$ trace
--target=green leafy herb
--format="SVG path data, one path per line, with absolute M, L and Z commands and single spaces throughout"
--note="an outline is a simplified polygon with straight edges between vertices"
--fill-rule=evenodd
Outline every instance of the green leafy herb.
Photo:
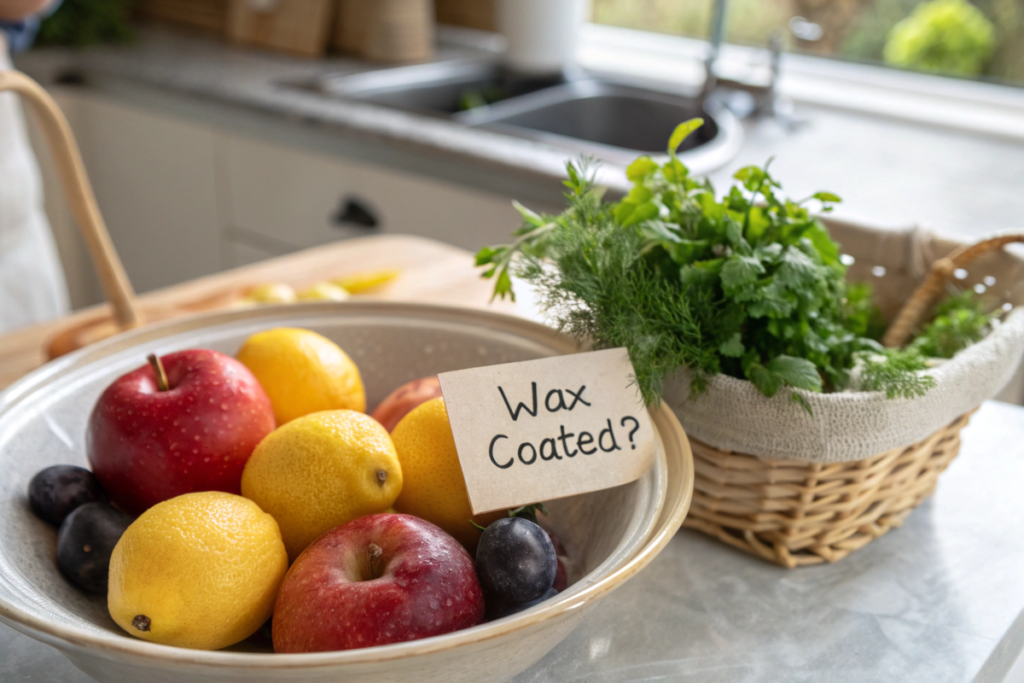
M 886 323 L 879 308 L 872 301 L 873 289 L 869 284 L 861 282 L 847 283 L 843 314 L 846 328 L 855 335 L 869 338 L 873 340 L 881 340 L 886 330 Z
M 675 128 L 669 140 L 667 150 L 668 154 L 674 159 L 679 147 L 688 136 L 703 125 L 704 119 L 696 118 L 681 123 Z
M 911 343 L 909 347 L 924 356 L 940 358 L 951 358 L 959 351 L 983 338 L 990 331 L 992 320 L 999 315 L 999 311 L 985 312 L 985 303 L 969 289 L 948 298 L 936 307 L 934 318 Z
M 648 402 L 657 402 L 664 379 L 684 367 L 694 371 L 694 390 L 701 390 L 709 374 L 722 373 L 749 380 L 767 397 L 787 388 L 817 392 L 840 390 L 849 384 L 851 370 L 861 357 L 870 356 L 872 384 L 896 397 L 924 389 L 929 382 L 915 374 L 919 368 L 885 353 L 877 341 L 883 327 L 868 286 L 847 286 L 839 248 L 807 205 L 828 212 L 839 197 L 822 191 L 799 203 L 784 198 L 768 167 L 747 166 L 735 173 L 736 184 L 720 198 L 708 181 L 692 178 L 674 152 L 702 122 L 695 120 L 679 125 L 670 139 L 665 163 L 643 155 L 626 169 L 632 188 L 620 202 L 603 203 L 585 163 L 567 165 L 568 208 L 558 216 L 539 216 L 520 207 L 524 222 L 511 245 L 482 249 L 476 258 L 486 277 L 496 277 L 495 296 L 512 296 L 510 273 L 531 283 L 547 309 L 566 332 L 599 348 L 628 347 L 639 387 Z M 809 409 L 801 395 L 791 393 L 794 400 Z
M 879 355 L 866 355 L 863 360 L 861 388 L 868 391 L 884 391 L 889 399 L 898 398 L 911 398 L 923 396 L 935 383 L 934 377 L 917 372 L 927 367 L 926 358 L 913 349 L 887 349 Z

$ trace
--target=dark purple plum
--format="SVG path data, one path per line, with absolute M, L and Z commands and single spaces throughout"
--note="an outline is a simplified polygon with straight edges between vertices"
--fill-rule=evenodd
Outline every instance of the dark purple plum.
M 65 518 L 58 531 L 57 550 L 57 565 L 62 574 L 75 585 L 88 592 L 103 593 L 107 591 L 109 564 L 114 547 L 131 522 L 131 518 L 105 502 L 91 502 L 80 506 Z
M 489 525 L 482 534 L 476 550 L 476 569 L 488 605 L 493 603 L 511 607 L 522 605 L 541 598 L 551 589 L 557 570 L 557 559 L 554 547 L 548 535 L 538 524 L 520 517 L 506 517 L 498 520 Z
M 103 490 L 98 480 L 92 472 L 84 468 L 68 465 L 56 465 L 44 469 L 37 473 L 30 482 L 28 496 L 30 505 L 36 516 L 58 527 L 68 515 L 80 505 L 106 499 Z
M 488 602 L 485 618 L 489 621 L 493 621 L 528 609 L 557 595 L 559 591 L 552 587 L 541 597 L 534 600 L 516 605 L 506 605 L 502 603 L 494 601 Z

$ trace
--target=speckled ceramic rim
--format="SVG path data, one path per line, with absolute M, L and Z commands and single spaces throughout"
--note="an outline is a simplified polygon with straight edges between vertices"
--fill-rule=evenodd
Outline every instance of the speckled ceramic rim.
M 170 663 L 186 663 L 214 667 L 273 669 L 321 668 L 403 659 L 451 649 L 496 638 L 578 610 L 606 595 L 647 566 L 674 536 L 689 509 L 693 491 L 694 463 L 687 438 L 674 414 L 664 405 L 652 411 L 653 423 L 662 443 L 667 468 L 679 468 L 681 486 L 666 493 L 654 531 L 634 555 L 611 573 L 578 592 L 557 598 L 517 615 L 450 634 L 414 641 L 356 650 L 303 654 L 246 653 L 192 650 L 150 643 L 126 636 L 102 636 L 42 620 L 0 599 L 0 620 L 46 642 L 62 642 L 115 655 L 128 655 Z M 285 307 L 269 306 L 239 311 L 208 314 L 170 321 L 123 333 L 48 363 L 0 393 L 0 412 L 7 409 L 28 393 L 40 389 L 61 372 L 92 363 L 131 345 L 235 320 L 271 320 L 284 309 L 290 314 L 340 312 L 434 317 L 517 334 L 548 345 L 553 350 L 571 353 L 577 348 L 572 340 L 548 327 L 521 318 L 475 309 L 431 305 L 365 301 L 360 302 L 293 304 Z

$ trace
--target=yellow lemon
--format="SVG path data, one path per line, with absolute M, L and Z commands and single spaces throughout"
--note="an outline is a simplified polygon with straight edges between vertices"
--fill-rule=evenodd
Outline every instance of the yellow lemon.
M 289 555 L 293 560 L 309 544 L 328 530 L 358 517 L 383 512 L 392 506 L 403 485 L 403 474 L 389 434 L 380 424 L 365 414 L 348 410 L 318 412 L 293 420 L 265 437 L 255 449 L 243 472 L 241 486 L 243 495 L 252 500 L 277 520 Z
M 331 282 L 320 282 L 304 290 L 298 294 L 298 299 L 304 301 L 343 301 L 349 298 L 349 291 L 342 287 Z
M 396 278 L 400 275 L 400 271 L 396 269 L 386 269 L 382 270 L 358 273 L 333 279 L 332 282 L 353 294 L 377 287 L 390 281 Z
M 238 359 L 251 370 L 270 398 L 277 424 L 281 425 L 301 416 L 325 410 L 346 409 L 364 411 L 366 406 L 365 390 L 358 368 L 345 352 L 332 341 L 312 331 L 292 328 L 277 328 L 255 334 L 248 338 L 237 354 Z
M 240 642 L 252 634 L 271 616 L 280 585 L 288 568 L 288 559 L 277 523 L 249 499 L 222 492 L 200 492 L 181 495 L 151 507 L 130 525 L 113 550 L 109 572 L 108 608 L 114 621 L 132 636 L 158 643 L 202 650 L 219 649 Z
M 287 284 L 283 283 L 265 283 L 254 288 L 247 294 L 246 299 L 254 303 L 269 304 L 276 304 L 291 303 L 296 300 L 296 294 L 293 288 Z
M 418 516 L 439 526 L 471 550 L 475 547 L 481 532 L 472 525 L 470 520 L 484 526 L 508 513 L 504 511 L 473 515 L 444 400 L 438 397 L 420 405 L 406 415 L 393 430 L 391 435 L 406 482 L 395 504 L 396 511 Z

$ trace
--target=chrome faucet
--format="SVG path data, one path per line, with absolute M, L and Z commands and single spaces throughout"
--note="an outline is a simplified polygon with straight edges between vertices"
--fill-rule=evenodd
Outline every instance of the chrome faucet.
M 709 37 L 710 45 L 708 56 L 705 62 L 706 73 L 713 78 L 713 67 L 718 58 L 721 46 L 725 39 L 727 31 L 727 20 L 728 0 L 716 0 L 713 7 L 712 14 L 712 20 Z
M 728 0 L 715 0 L 712 12 L 712 21 L 710 30 L 708 55 L 705 61 L 705 78 L 701 95 L 704 99 L 711 98 L 719 100 L 741 117 L 752 116 L 760 116 L 771 117 L 777 114 L 775 89 L 780 70 L 781 56 L 784 44 L 783 32 L 780 28 L 772 32 L 769 40 L 770 60 L 770 70 L 768 83 L 754 83 L 722 78 L 716 73 L 715 66 L 719 58 L 722 45 L 725 41 L 727 29 Z M 743 107 L 736 103 L 735 93 L 747 93 L 746 103 Z

